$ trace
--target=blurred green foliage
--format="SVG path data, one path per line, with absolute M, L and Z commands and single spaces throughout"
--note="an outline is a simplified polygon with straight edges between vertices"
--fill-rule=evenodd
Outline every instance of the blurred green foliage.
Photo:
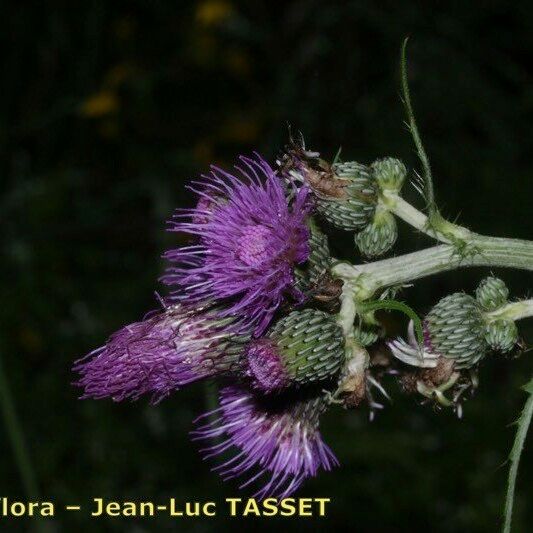
M 533 193 L 533 73 L 533 17 L 530 2 L 345 1 L 296 0 L 278 4 L 265 1 L 204 0 L 200 2 L 95 0 L 86 2 L 4 2 L 1 21 L 2 65 L 0 112 L 0 214 L 2 233 L 0 347 L 44 496 L 59 503 L 84 503 L 97 496 L 119 499 L 219 499 L 237 494 L 234 486 L 222 483 L 201 460 L 187 436 L 193 417 L 207 408 L 204 385 L 180 392 L 159 406 L 78 401 L 70 368 L 73 360 L 101 344 L 111 332 L 157 305 L 153 295 L 163 266 L 159 255 L 180 238 L 163 231 L 173 207 L 191 204 L 184 182 L 206 170 L 210 161 L 230 166 L 238 154 L 258 150 L 272 159 L 287 139 L 287 122 L 304 132 L 309 146 L 332 158 L 341 145 L 343 158 L 368 162 L 385 155 L 401 157 L 412 169 L 418 163 L 404 127 L 397 72 L 401 39 L 410 34 L 409 65 L 413 102 L 436 178 L 437 198 L 444 213 L 481 232 L 532 239 L 531 200 Z M 482 368 L 480 393 L 466 405 L 464 420 L 421 407 L 389 385 L 396 400 L 370 425 L 365 412 L 330 411 L 322 430 L 343 466 L 308 483 L 300 494 L 333 498 L 324 527 L 383 533 L 400 531 L 485 532 L 499 531 L 507 471 L 504 465 L 513 437 L 512 423 L 525 397 L 517 388 L 531 376 L 531 357 L 515 361 L 488 359 Z M 96 522 L 64 513 L 55 521 L 61 531 L 226 531 L 237 522 L 222 517 L 175 522 L 169 519 Z M 404 295 L 420 313 L 453 290 L 472 290 L 487 268 L 423 279 Z M 518 482 L 514 530 L 524 532 L 533 519 L 531 473 L 533 453 L 526 449 Z M 24 497 L 8 443 L 0 427 L 0 495 Z M 317 527 L 313 520 L 241 521 L 260 530 L 278 526 L 290 531 Z M 533 286 L 531 273 L 502 272 L 514 296 L 524 296 Z M 398 253 L 431 243 L 402 226 Z M 350 236 L 334 241 L 337 256 L 354 257 Z M 405 325 L 400 316 L 388 315 L 391 333 L 401 333 Z M 27 530 L 28 522 L 2 523 L 2 530 Z M 523 323 L 521 333 L 533 343 L 532 325 Z

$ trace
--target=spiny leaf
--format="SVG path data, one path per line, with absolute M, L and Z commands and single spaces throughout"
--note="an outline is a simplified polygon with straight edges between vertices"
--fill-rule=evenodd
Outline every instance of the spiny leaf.
M 529 395 L 517 423 L 517 430 L 514 442 L 509 456 L 510 462 L 510 469 L 509 473 L 507 491 L 504 514 L 504 520 L 503 533 L 511 533 L 511 526 L 514 497 L 517 476 L 520 458 L 523 450 L 526 437 L 533 414 L 533 377 L 523 388 Z

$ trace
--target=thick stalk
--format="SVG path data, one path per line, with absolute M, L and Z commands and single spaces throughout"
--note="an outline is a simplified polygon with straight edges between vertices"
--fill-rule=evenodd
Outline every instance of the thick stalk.
M 380 200 L 387 209 L 401 219 L 416 229 L 437 240 L 444 243 L 451 243 L 455 240 L 468 240 L 477 235 L 466 228 L 440 218 L 431 225 L 427 216 L 406 201 L 394 191 L 390 190 L 381 191 Z
M 363 300 L 369 298 L 377 291 L 386 287 L 404 284 L 423 277 L 463 267 L 481 266 L 488 267 L 506 267 L 533 271 L 533 241 L 482 236 L 476 234 L 472 234 L 461 251 L 454 245 L 446 244 L 440 245 L 401 256 L 362 265 L 353 265 L 345 263 L 338 263 L 332 270 L 333 274 L 354 286 L 358 298 Z
M 355 294 L 353 285 L 349 283 L 344 283 L 341 299 L 341 308 L 338 317 L 338 321 L 343 331 L 344 336 L 348 338 L 353 337 L 353 326 L 357 311 L 355 301 Z
M 516 321 L 533 316 L 533 299 L 529 299 L 510 303 L 492 312 L 486 314 L 486 317 L 490 322 L 502 319 Z

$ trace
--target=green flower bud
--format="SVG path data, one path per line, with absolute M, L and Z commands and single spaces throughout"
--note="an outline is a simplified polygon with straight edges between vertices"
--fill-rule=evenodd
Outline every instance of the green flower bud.
M 456 368 L 467 368 L 472 366 L 485 356 L 489 350 L 489 345 L 485 338 L 485 324 L 479 303 L 472 297 L 463 293 L 455 293 L 442 299 L 431 309 L 424 322 L 426 348 L 431 352 L 450 359 L 454 359 Z
M 356 327 L 354 330 L 354 336 L 357 342 L 364 347 L 369 346 L 375 343 L 379 338 L 377 333 L 373 331 Z
M 513 320 L 500 319 L 490 323 L 486 326 L 485 335 L 486 342 L 488 343 L 493 350 L 503 353 L 509 353 L 518 342 L 518 328 Z
M 488 311 L 493 311 L 506 304 L 509 296 L 509 292 L 504 282 L 497 277 L 489 276 L 481 281 L 476 290 L 476 299 L 483 308 Z
M 328 272 L 331 267 L 332 262 L 327 235 L 322 231 L 313 219 L 310 219 L 308 225 L 310 233 L 309 241 L 309 247 L 310 251 L 308 259 L 302 266 L 295 269 L 297 287 L 304 292 L 310 288 L 310 286 L 316 283 Z
M 281 390 L 292 385 L 305 385 L 329 378 L 337 374 L 345 361 L 345 349 L 343 332 L 333 316 L 318 310 L 308 309 L 301 311 L 294 311 L 277 322 L 265 337 L 253 340 L 246 349 L 247 374 L 252 380 L 253 385 L 260 390 L 267 393 Z
M 395 158 L 389 157 L 376 160 L 371 166 L 375 180 L 376 180 L 381 190 L 391 190 L 397 192 L 401 190 L 407 174 L 407 170 L 403 162 Z
M 397 224 L 394 216 L 386 210 L 378 208 L 371 223 L 364 229 L 355 236 L 355 242 L 361 253 L 365 256 L 370 258 L 379 256 L 385 253 L 393 246 L 396 241 L 398 233 L 397 228 Z
M 312 189 L 316 192 L 316 203 L 317 211 L 332 225 L 342 230 L 357 231 L 363 229 L 370 221 L 374 213 L 377 200 L 376 188 L 368 167 L 354 162 L 338 164 L 332 166 L 333 175 L 332 179 L 323 181 L 319 190 L 311 185 Z

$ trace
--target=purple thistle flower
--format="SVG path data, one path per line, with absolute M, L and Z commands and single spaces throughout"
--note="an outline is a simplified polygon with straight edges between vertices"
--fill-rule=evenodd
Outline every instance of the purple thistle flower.
M 326 403 L 323 397 L 298 394 L 270 397 L 258 396 L 248 389 L 231 384 L 220 391 L 220 408 L 202 416 L 194 422 L 217 416 L 215 420 L 208 422 L 193 432 L 193 440 L 224 440 L 202 450 L 205 459 L 232 450 L 231 458 L 214 468 L 225 479 L 244 477 L 243 488 L 257 482 L 260 487 L 254 496 L 263 499 L 267 497 L 283 498 L 294 492 L 306 478 L 316 476 L 320 468 L 328 471 L 339 463 L 330 449 L 323 441 L 318 428 L 320 414 L 326 409 Z
M 170 299 L 190 306 L 206 305 L 214 301 L 223 301 L 225 308 L 221 316 L 238 315 L 253 323 L 258 336 L 267 326 L 276 310 L 288 294 L 301 302 L 303 295 L 294 286 L 294 266 L 307 260 L 309 253 L 309 232 L 306 222 L 310 209 L 307 187 L 294 192 L 293 199 L 289 202 L 284 186 L 267 162 L 257 155 L 255 159 L 241 157 L 242 166 L 235 166 L 242 179 L 213 166 L 211 174 L 191 188 L 200 196 L 196 209 L 178 210 L 170 222 L 172 231 L 183 232 L 196 236 L 195 244 L 166 252 L 165 256 L 174 266 L 168 268 L 162 280 L 166 285 L 177 287 Z
M 79 373 L 80 379 L 74 384 L 85 389 L 82 397 L 99 399 L 109 397 L 116 401 L 135 400 L 145 394 L 151 394 L 153 403 L 157 403 L 173 391 L 186 384 L 215 375 L 231 372 L 238 367 L 244 345 L 249 338 L 233 317 L 220 318 L 215 309 L 195 314 L 185 312 L 175 306 L 142 321 L 124 327 L 112 335 L 106 344 L 75 363 L 74 370 Z

